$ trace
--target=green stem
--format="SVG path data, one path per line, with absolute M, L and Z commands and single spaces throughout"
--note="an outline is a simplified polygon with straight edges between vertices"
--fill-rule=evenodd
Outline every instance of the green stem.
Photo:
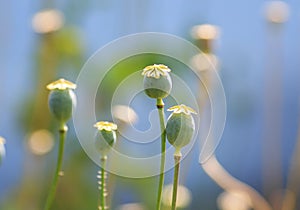
M 180 163 L 181 155 L 174 154 L 176 155 L 174 155 L 175 165 L 174 174 L 173 187 L 172 204 L 172 210 L 176 210 L 177 193 L 178 183 L 179 177 L 179 173 Z
M 164 181 L 164 176 L 165 162 L 166 156 L 165 158 L 166 142 L 165 124 L 164 115 L 164 104 L 162 99 L 157 99 L 157 107 L 159 115 L 160 124 L 161 132 L 161 155 L 160 172 L 159 183 L 157 197 L 156 210 L 160 210 L 162 197 L 162 192 Z
M 100 199 L 99 210 L 106 210 L 106 196 L 107 196 L 105 180 L 106 179 L 106 175 L 105 166 L 107 157 L 105 156 L 101 158 L 102 164 L 102 166 L 100 170 L 99 171 L 99 179 L 100 179 L 99 183 L 100 195 Z
M 53 179 L 52 184 L 47 197 L 46 204 L 44 209 L 47 210 L 49 210 L 53 202 L 55 195 L 57 187 L 58 181 L 58 179 L 61 174 L 61 170 L 63 157 L 65 140 L 66 138 L 66 134 L 68 129 L 66 125 L 65 125 L 61 127 L 59 131 L 59 149 L 56 167 L 55 174 Z

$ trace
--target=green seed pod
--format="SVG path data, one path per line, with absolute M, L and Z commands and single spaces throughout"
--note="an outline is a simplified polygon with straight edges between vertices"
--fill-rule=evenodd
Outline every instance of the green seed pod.
M 98 150 L 103 156 L 107 155 L 107 154 L 113 146 L 116 140 L 116 133 L 115 131 L 111 131 L 101 130 L 102 131 L 97 131 L 95 141 L 95 145 Z
M 104 121 L 100 121 L 94 125 L 98 130 L 97 131 L 95 139 L 95 145 L 102 157 L 105 157 L 109 152 L 115 143 L 116 141 L 116 132 L 117 126 L 116 124 Z
M 167 97 L 170 93 L 172 88 L 172 81 L 170 76 L 169 73 L 171 71 L 167 66 L 160 64 L 159 65 L 155 64 L 154 65 L 148 66 L 143 69 L 142 75 L 144 75 L 144 86 L 145 92 L 149 97 L 154 98 L 163 98 Z
M 76 85 L 70 82 L 63 79 L 60 79 L 48 85 L 47 87 L 50 91 L 49 98 L 48 97 L 49 107 L 51 112 L 54 116 L 62 125 L 64 124 L 71 118 L 72 114 L 72 110 L 73 108 L 76 104 L 76 97 L 73 91 L 71 90 L 76 88 Z
M 72 109 L 74 105 L 75 99 L 75 95 L 73 91 L 71 90 L 66 90 L 54 90 L 50 92 L 49 99 L 49 107 L 52 113 L 57 120 L 61 122 L 66 122 L 71 118 L 72 114 Z
M 195 128 L 195 123 L 191 113 L 197 113 L 192 109 L 182 104 L 183 105 L 174 106 L 168 109 L 168 111 L 173 111 L 173 112 L 168 119 L 166 127 L 166 132 L 167 138 L 170 144 L 174 146 L 176 150 L 180 150 L 183 147 L 190 143 L 191 140 L 194 134 Z

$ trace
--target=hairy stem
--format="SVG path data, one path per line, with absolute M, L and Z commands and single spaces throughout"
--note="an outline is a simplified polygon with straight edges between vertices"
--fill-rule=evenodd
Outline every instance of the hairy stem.
M 160 210 L 162 197 L 162 193 L 164 181 L 164 175 L 165 161 L 166 139 L 165 127 L 164 110 L 164 104 L 162 99 L 157 99 L 157 107 L 159 115 L 160 124 L 161 132 L 161 155 L 160 172 L 159 183 L 157 197 L 156 210 Z
M 66 125 L 63 125 L 59 130 L 59 149 L 57 161 L 56 168 L 53 180 L 47 197 L 46 204 L 44 209 L 47 210 L 49 210 L 50 209 L 54 199 L 57 187 L 58 181 L 58 179 L 61 174 L 61 170 L 63 157 L 64 151 L 64 147 L 66 135 L 68 128 Z
M 107 194 L 106 189 L 106 182 L 105 184 L 106 175 L 105 166 L 107 157 L 106 156 L 101 158 L 102 166 L 98 173 L 99 174 L 98 179 L 99 177 L 99 182 L 100 198 L 100 203 L 98 209 L 100 210 L 104 210 L 109 209 L 106 206 L 106 198 Z
M 180 163 L 181 155 L 179 155 L 175 154 L 174 156 L 175 166 L 174 173 L 173 186 L 172 203 L 172 208 L 170 209 L 175 210 L 176 210 L 177 193 L 178 184 L 179 178 L 179 173 Z

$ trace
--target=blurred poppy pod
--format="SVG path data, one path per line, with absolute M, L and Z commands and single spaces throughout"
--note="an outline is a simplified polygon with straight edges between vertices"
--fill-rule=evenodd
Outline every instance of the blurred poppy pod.
M 144 68 L 142 74 L 144 77 L 144 85 L 145 93 L 151 98 L 157 98 L 155 99 L 161 98 L 161 99 L 166 97 L 170 94 L 172 87 L 172 83 L 171 78 L 169 73 L 171 70 L 166 66 L 162 64 L 153 64 L 155 65 L 151 65 Z
M 168 109 L 168 111 L 173 111 L 173 112 L 168 119 L 166 127 L 166 130 L 167 138 L 170 144 L 174 146 L 176 150 L 179 150 L 190 142 L 193 136 L 195 129 L 195 123 L 193 118 L 191 114 L 196 114 L 196 112 L 191 108 L 185 105 L 181 104 L 181 105 L 174 106 Z
M 72 110 L 73 108 L 76 104 L 76 97 L 73 91 L 76 87 L 76 85 L 71 82 L 68 81 L 63 79 L 60 79 L 47 85 L 47 89 L 50 90 L 49 99 L 48 98 L 49 103 L 49 107 L 51 112 L 58 121 L 63 125 L 71 118 L 72 114 Z
M 101 122 L 98 122 L 93 126 L 97 128 L 97 131 L 95 139 L 95 145 L 99 152 L 101 153 L 102 157 L 105 157 L 113 146 L 116 141 L 116 135 L 117 125 L 113 123 L 104 121 L 99 121 Z

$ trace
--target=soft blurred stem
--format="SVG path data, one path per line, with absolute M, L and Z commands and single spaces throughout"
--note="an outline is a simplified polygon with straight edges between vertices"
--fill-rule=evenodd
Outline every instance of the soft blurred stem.
M 58 179 L 61 174 L 62 161 L 63 159 L 64 147 L 66 135 L 68 128 L 66 125 L 63 125 L 59 130 L 59 149 L 57 163 L 55 173 L 50 190 L 49 191 L 48 196 L 46 201 L 45 210 L 49 210 L 53 202 L 55 195 L 57 187 Z
M 253 188 L 245 183 L 242 182 L 234 177 L 220 164 L 215 155 L 209 158 L 202 166 L 207 175 L 211 178 L 222 188 L 227 191 L 237 191 L 246 193 L 250 197 L 252 205 L 253 205 L 253 209 L 258 210 L 272 210 L 272 208 L 268 202 Z M 210 72 L 213 71 L 213 66 L 206 70 L 200 73 L 208 87 L 205 88 L 214 90 L 214 86 L 215 82 Z M 206 54 L 213 54 L 213 40 L 200 39 L 198 43 L 199 48 Z M 198 103 L 200 108 L 202 109 L 199 111 L 205 115 L 206 107 L 209 101 L 209 97 L 204 91 L 199 91 L 200 94 L 198 98 Z M 201 90 L 201 85 L 199 82 L 199 89 Z M 209 142 L 213 142 L 213 140 Z
M 35 76 L 34 80 L 36 83 L 34 88 L 35 92 L 33 96 L 34 98 L 32 101 L 32 111 L 24 113 L 26 117 L 26 122 L 23 123 L 24 128 L 28 133 L 40 129 L 44 129 L 49 127 L 50 115 L 47 111 L 46 113 L 44 108 L 48 106 L 47 101 L 48 93 L 45 89 L 45 84 L 47 84 L 51 78 L 55 76 L 58 64 L 58 60 L 54 42 L 54 33 L 40 35 L 40 40 L 38 48 L 39 48 L 35 59 L 37 61 L 35 65 Z M 41 158 L 33 157 L 35 159 L 31 161 L 32 155 L 33 154 L 29 154 L 24 157 L 24 175 L 21 184 L 18 189 L 18 194 L 15 196 L 18 201 L 15 204 L 17 209 L 36 209 L 34 207 L 40 205 L 35 201 L 39 198 L 42 185 L 29 186 L 31 182 L 35 182 L 43 177 L 42 175 L 32 171 L 33 167 L 37 170 L 39 162 L 38 164 L 37 160 Z M 44 208 L 42 207 L 36 207 L 37 208 Z M 43 156 L 43 162 L 45 159 Z
M 179 154 L 175 153 L 174 156 L 175 166 L 174 173 L 173 186 L 172 203 L 172 210 L 176 210 L 177 193 L 178 184 L 179 180 L 179 173 L 180 163 L 181 155 L 179 151 Z
M 100 170 L 99 171 L 99 183 L 100 195 L 100 199 L 99 210 L 104 210 L 108 209 L 106 207 L 106 190 L 105 181 L 106 175 L 105 168 L 107 157 L 108 156 L 105 156 L 101 158 L 102 166 Z
M 283 30 L 282 24 L 268 24 L 266 30 L 267 30 L 266 45 L 266 64 L 264 76 L 264 89 L 263 120 L 263 136 L 262 147 L 263 179 L 264 191 L 267 196 L 275 198 L 270 200 L 274 210 L 278 210 L 281 209 L 281 205 L 282 195 L 277 192 L 283 188 L 282 146 L 284 142 L 282 138 L 283 106 L 283 93 L 284 63 Z
M 159 210 L 160 210 L 162 197 L 162 192 L 164 181 L 164 175 L 165 161 L 166 139 L 165 127 L 164 110 L 164 104 L 162 99 L 160 98 L 158 99 L 157 100 L 157 107 L 159 115 L 160 124 L 161 132 L 161 154 L 160 173 L 159 182 L 157 198 L 156 209 Z
M 272 210 L 272 208 L 269 204 L 255 189 L 248 185 L 240 181 L 234 177 L 229 174 L 222 166 L 218 161 L 214 155 L 206 162 L 206 163 L 202 165 L 203 168 L 206 173 L 221 187 L 225 190 L 231 192 L 229 191 L 245 192 L 250 198 L 254 209 L 259 210 Z
M 298 195 L 299 191 L 300 179 L 299 181 L 300 173 L 300 161 L 299 163 L 300 157 L 300 123 L 298 126 L 298 135 L 296 144 L 291 161 L 289 172 L 287 180 L 287 187 L 283 202 L 282 210 L 291 210 L 295 209 L 296 205 L 296 199 Z
M 29 123 L 24 126 L 28 126 L 28 130 L 32 131 L 38 129 L 45 128 L 49 128 L 50 116 L 49 112 L 43 112 L 48 105 L 48 92 L 44 90 L 45 84 L 47 84 L 51 79 L 55 77 L 58 66 L 58 60 L 57 53 L 55 47 L 55 40 L 54 33 L 50 33 L 41 35 L 40 48 L 38 52 L 37 63 L 37 69 L 35 81 L 37 82 L 35 90 L 37 91 L 34 96 L 35 98 L 33 102 L 32 109 L 33 110 L 28 121 Z M 42 115 L 39 113 L 43 113 Z

